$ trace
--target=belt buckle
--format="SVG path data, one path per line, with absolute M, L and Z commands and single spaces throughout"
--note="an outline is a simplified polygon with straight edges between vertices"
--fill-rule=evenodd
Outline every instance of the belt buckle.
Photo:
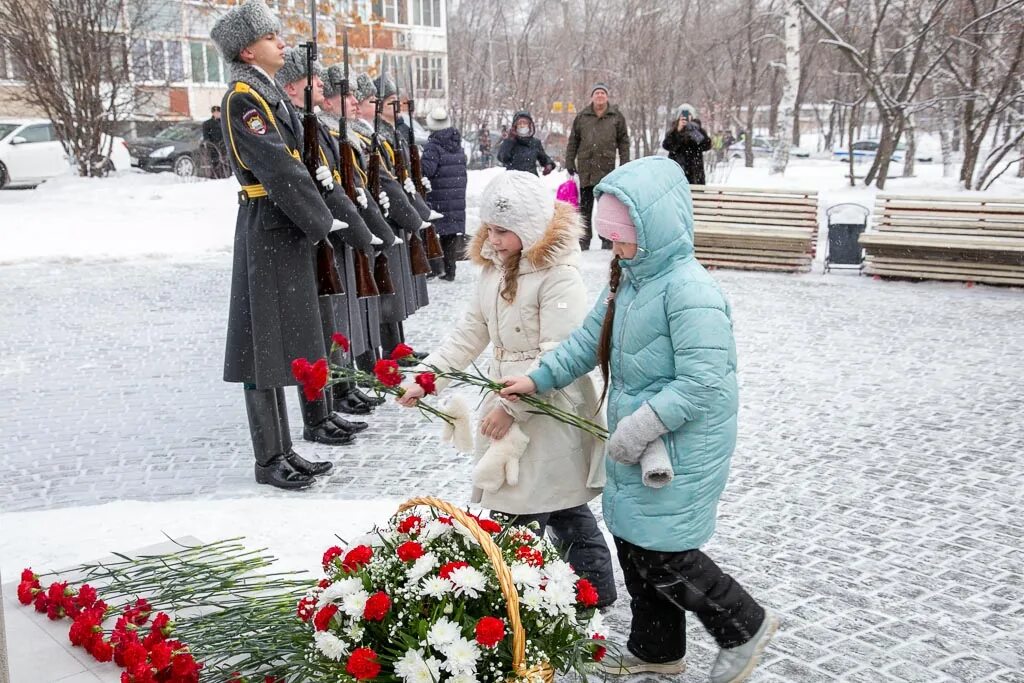
M 238 190 L 238 197 L 239 205 L 244 206 L 249 203 L 250 199 L 245 190 Z

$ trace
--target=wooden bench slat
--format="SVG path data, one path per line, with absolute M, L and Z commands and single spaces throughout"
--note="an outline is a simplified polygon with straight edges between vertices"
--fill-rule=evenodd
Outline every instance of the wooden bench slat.
M 762 213 L 758 215 L 701 215 L 695 216 L 695 224 L 749 224 L 772 226 L 791 226 L 795 228 L 814 230 L 818 223 L 814 220 L 797 220 L 783 216 L 776 217 L 774 213 Z
M 927 248 L 1008 251 L 1024 253 L 1024 240 L 1016 240 L 1008 238 L 979 238 L 966 236 L 868 232 L 860 235 L 860 243 L 865 246 L 881 245 L 904 246 L 918 246 Z
M 902 201 L 934 203 L 992 204 L 1004 204 L 1024 206 L 1024 199 L 1017 197 L 991 197 L 979 195 L 975 196 L 948 196 L 905 195 L 884 193 L 876 195 L 876 201 L 880 202 L 887 201 Z
M 914 258 L 903 258 L 869 255 L 865 261 L 887 267 L 906 266 L 942 270 L 950 272 L 976 272 L 981 271 L 986 272 L 1015 274 L 1024 275 L 1024 264 L 1016 264 L 939 260 L 926 260 Z
M 990 284 L 1013 285 L 1024 286 L 1024 276 L 1019 277 L 985 274 L 987 273 L 977 273 L 966 275 L 930 270 L 915 270 L 909 269 L 905 270 L 872 266 L 865 266 L 866 274 L 874 275 L 920 279 L 928 279 L 954 281 L 970 281 Z

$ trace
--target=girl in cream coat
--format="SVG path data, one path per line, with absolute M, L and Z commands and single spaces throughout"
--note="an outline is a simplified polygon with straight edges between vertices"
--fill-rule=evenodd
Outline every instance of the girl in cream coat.
M 493 344 L 493 357 L 487 375 L 494 380 L 536 369 L 541 355 L 555 348 L 582 323 L 589 302 L 579 269 L 581 224 L 573 207 L 555 200 L 538 176 L 512 170 L 494 178 L 484 190 L 480 215 L 483 224 L 468 248 L 469 256 L 481 269 L 478 285 L 465 314 L 450 335 L 424 362 L 443 371 L 464 370 Z M 587 503 L 600 494 L 604 481 L 603 443 L 583 431 L 543 415 L 532 414 L 522 402 L 508 402 L 494 393 L 486 395 L 479 410 L 480 428 L 477 438 L 473 501 L 515 524 L 539 523 L 542 532 L 548 528 L 577 572 L 589 579 L 599 591 L 599 607 L 614 603 L 615 591 L 610 552 Z M 597 392 L 591 379 L 586 375 L 566 387 L 539 397 L 593 421 L 601 420 Z M 424 395 L 422 388 L 410 382 L 399 402 L 412 407 Z M 447 383 L 438 380 L 439 393 Z

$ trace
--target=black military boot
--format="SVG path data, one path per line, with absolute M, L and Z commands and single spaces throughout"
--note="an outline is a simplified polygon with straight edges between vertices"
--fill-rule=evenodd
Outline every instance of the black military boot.
M 367 429 L 369 425 L 366 422 L 349 420 L 343 417 L 340 413 L 335 410 L 336 399 L 332 390 L 337 388 L 337 384 L 329 390 L 325 392 L 329 414 L 330 421 L 341 431 L 355 435 Z
M 317 476 L 329 473 L 333 468 L 333 463 L 325 461 L 309 461 L 294 451 L 291 437 L 284 388 L 276 388 L 276 394 L 283 442 L 282 447 L 285 459 L 298 471 L 311 476 Z
M 374 406 L 369 403 L 364 401 L 354 392 L 355 386 L 353 383 L 343 382 L 334 385 L 332 388 L 332 410 L 336 413 L 344 413 L 352 415 L 367 415 L 371 413 Z
M 314 483 L 313 477 L 296 469 L 284 456 L 281 426 L 278 413 L 278 405 L 274 389 L 262 390 L 245 388 L 244 392 L 246 408 L 255 458 L 255 478 L 257 483 L 270 485 L 281 489 L 294 490 L 307 488 Z
M 352 394 L 357 398 L 374 408 L 384 404 L 387 400 L 385 398 L 371 395 L 364 392 L 356 386 L 352 390 Z
M 324 394 L 312 401 L 307 400 L 300 386 L 299 393 L 304 423 L 303 438 L 308 441 L 332 445 L 346 445 L 351 443 L 354 437 L 352 432 L 342 430 L 331 420 Z

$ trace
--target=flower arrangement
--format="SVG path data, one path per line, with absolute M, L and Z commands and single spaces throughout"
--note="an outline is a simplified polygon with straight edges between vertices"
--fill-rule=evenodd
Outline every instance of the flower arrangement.
M 550 681 L 554 671 L 582 670 L 585 663 L 603 658 L 606 633 L 595 607 L 599 596 L 590 581 L 577 576 L 548 540 L 523 527 L 504 528 L 494 520 L 477 518 L 434 499 L 413 499 L 387 525 L 376 529 L 373 536 L 349 547 L 330 547 L 323 555 L 324 579 L 309 590 L 296 606 L 297 617 L 307 625 L 306 642 L 311 661 L 318 662 L 325 676 L 343 671 L 357 681 L 399 681 L 407 683 L 499 683 L 518 678 Z M 414 508 L 417 503 L 433 506 L 425 513 Z

